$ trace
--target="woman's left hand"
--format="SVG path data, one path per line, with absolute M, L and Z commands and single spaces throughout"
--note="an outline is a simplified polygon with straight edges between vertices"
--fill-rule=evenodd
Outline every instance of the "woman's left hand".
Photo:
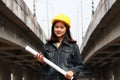
M 74 74 L 73 71 L 67 71 L 65 77 L 67 78 L 65 79 L 71 80 L 71 78 L 72 78 Z

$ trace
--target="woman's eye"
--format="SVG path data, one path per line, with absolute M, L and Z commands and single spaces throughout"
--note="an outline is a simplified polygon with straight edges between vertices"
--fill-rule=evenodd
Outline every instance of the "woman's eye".
M 61 30 L 62 29 L 65 27 L 61 26 Z
M 59 28 L 63 29 L 65 27 L 63 26 L 55 26 L 55 28 Z
M 55 28 L 59 28 L 59 26 L 55 26 Z

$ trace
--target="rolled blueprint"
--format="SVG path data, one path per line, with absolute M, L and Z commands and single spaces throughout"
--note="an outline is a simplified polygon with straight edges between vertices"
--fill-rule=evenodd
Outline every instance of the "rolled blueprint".
M 65 71 L 55 64 L 49 60 L 47 58 L 43 57 L 43 61 L 47 64 L 52 67 L 59 72 L 64 75 L 66 75 L 66 71 Z M 26 46 L 25 49 L 34 55 L 37 55 L 38 53 L 38 52 L 31 48 L 32 47 Z M 71 80 L 74 78 L 72 76 L 72 79 Z

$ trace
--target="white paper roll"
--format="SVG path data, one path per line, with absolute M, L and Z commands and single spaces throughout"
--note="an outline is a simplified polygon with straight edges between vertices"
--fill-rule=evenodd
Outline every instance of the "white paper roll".
M 43 60 L 45 62 L 52 67 L 62 74 L 65 75 L 66 75 L 66 72 L 62 69 L 56 65 L 52 62 L 48 60 L 48 59 L 44 57 Z
M 26 46 L 25 49 L 34 55 L 37 55 L 38 53 L 38 52 L 31 48 L 32 47 Z
M 47 58 L 43 57 L 43 61 L 47 64 L 52 67 L 59 72 L 64 75 L 66 75 L 66 71 L 65 71 L 55 64 L 49 60 Z M 26 46 L 25 49 L 34 55 L 37 55 L 38 53 L 38 52 L 31 48 L 32 47 Z M 72 79 L 71 80 L 74 78 L 72 76 Z

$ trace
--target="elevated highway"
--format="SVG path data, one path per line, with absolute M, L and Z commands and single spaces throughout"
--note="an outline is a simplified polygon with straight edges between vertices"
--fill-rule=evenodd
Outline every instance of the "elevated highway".
M 94 15 L 92 16 L 92 20 L 90 24 L 86 34 L 83 41 L 81 48 L 81 54 L 82 56 L 85 69 L 91 72 L 91 79 L 100 80 L 120 80 L 120 13 L 120 0 L 100 0 L 100 2 L 96 10 Z
M 0 0 L 0 80 L 32 80 L 36 78 L 36 80 L 40 79 L 40 72 L 37 72 L 41 69 L 40 67 L 40 63 L 36 60 L 34 58 L 31 54 L 24 50 L 25 46 L 28 45 L 34 48 L 35 50 L 42 51 L 42 49 L 46 39 L 46 37 L 41 27 L 38 23 L 36 19 L 30 11 L 26 5 L 23 1 L 24 0 Z

